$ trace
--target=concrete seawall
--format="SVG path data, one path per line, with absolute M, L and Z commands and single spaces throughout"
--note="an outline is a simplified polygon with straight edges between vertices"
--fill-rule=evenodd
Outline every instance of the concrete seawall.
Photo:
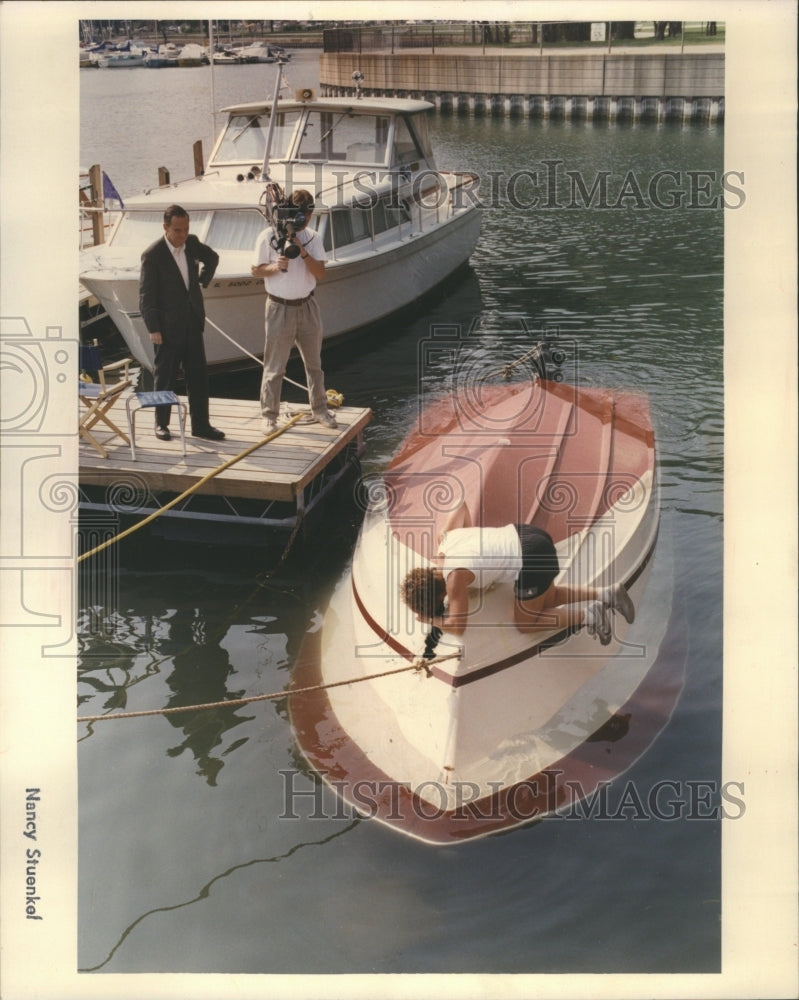
M 503 54 L 443 50 L 439 53 L 324 53 L 320 58 L 320 83 L 325 96 L 355 95 L 352 73 L 358 69 L 364 76 L 361 91 L 363 95 L 417 97 L 431 101 L 442 111 L 472 114 L 570 118 L 589 117 L 667 120 L 717 121 L 724 118 L 724 50 L 683 53 L 668 51 L 595 53 L 540 53 L 536 50 Z

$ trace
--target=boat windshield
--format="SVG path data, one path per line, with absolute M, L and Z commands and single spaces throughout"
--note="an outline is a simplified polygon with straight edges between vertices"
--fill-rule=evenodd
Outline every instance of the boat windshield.
M 392 162 L 396 164 L 407 164 L 420 158 L 432 161 L 432 150 L 428 133 L 426 116 L 415 115 L 412 122 L 403 116 L 397 118 L 394 140 L 394 150 Z
M 355 113 L 350 107 L 336 110 L 311 110 L 308 115 L 296 157 L 305 160 L 357 162 L 372 165 L 385 165 L 386 161 L 390 121 L 390 116 Z
M 213 164 L 250 164 L 263 163 L 269 127 L 270 116 L 268 111 L 249 114 L 236 114 L 231 116 L 211 160 Z M 299 116 L 299 111 L 289 111 L 277 113 L 270 152 L 270 160 L 286 159 Z
M 144 212 L 126 212 L 114 233 L 111 243 L 115 248 L 122 247 L 135 247 L 145 249 L 148 245 L 164 235 L 163 223 L 164 219 L 163 211 L 146 211 Z M 199 233 L 204 227 L 207 221 L 208 213 L 203 211 L 190 212 L 190 228 L 192 232 Z

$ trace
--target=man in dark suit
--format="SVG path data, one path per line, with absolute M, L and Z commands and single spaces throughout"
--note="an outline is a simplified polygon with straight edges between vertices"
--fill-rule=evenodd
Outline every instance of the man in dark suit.
M 203 337 L 205 318 L 204 302 L 200 286 L 208 287 L 218 264 L 218 254 L 189 232 L 189 214 L 181 207 L 173 204 L 164 213 L 164 237 L 154 242 L 142 255 L 140 282 L 140 311 L 155 348 L 154 385 L 155 390 L 174 390 L 181 364 L 184 372 L 193 435 L 212 440 L 224 440 L 224 433 L 210 425 L 207 368 Z M 156 406 L 156 437 L 168 441 L 171 436 L 168 428 L 171 406 Z

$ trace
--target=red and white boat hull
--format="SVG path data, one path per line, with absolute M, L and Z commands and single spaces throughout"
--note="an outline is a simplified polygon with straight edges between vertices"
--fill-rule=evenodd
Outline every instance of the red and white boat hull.
M 623 582 L 640 610 L 657 537 L 659 516 L 654 444 L 646 401 L 639 397 L 541 382 L 481 390 L 478 400 L 447 399 L 422 413 L 418 427 L 383 477 L 362 530 L 350 573 L 334 597 L 320 632 L 308 637 L 291 686 L 327 685 L 324 690 L 292 695 L 291 718 L 303 753 L 336 791 L 359 811 L 430 843 L 449 843 L 511 827 L 565 807 L 628 760 L 627 748 L 640 754 L 641 737 L 628 738 L 633 717 L 637 733 L 643 706 L 662 725 L 670 711 L 674 684 L 662 703 L 647 688 L 664 684 L 655 667 L 668 614 L 640 614 L 632 627 L 615 614 L 612 644 L 603 646 L 584 629 L 522 634 L 513 622 L 510 584 L 473 595 L 467 632 L 459 639 L 444 634 L 429 672 L 406 669 L 421 656 L 427 631 L 399 600 L 399 583 L 410 568 L 428 563 L 447 512 L 465 497 L 475 524 L 537 523 L 551 533 L 560 555 L 560 581 L 596 587 Z M 592 738 L 603 731 L 616 738 L 620 727 L 627 730 L 609 768 Z

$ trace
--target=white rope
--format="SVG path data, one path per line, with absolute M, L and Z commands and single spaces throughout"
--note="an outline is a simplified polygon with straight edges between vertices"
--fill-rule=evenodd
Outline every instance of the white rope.
M 218 326 L 210 318 L 206 317 L 206 322 L 242 352 L 262 367 L 264 366 L 263 360 L 252 353 Z M 309 391 L 307 387 L 291 379 L 284 374 L 284 380 L 308 393 Z

